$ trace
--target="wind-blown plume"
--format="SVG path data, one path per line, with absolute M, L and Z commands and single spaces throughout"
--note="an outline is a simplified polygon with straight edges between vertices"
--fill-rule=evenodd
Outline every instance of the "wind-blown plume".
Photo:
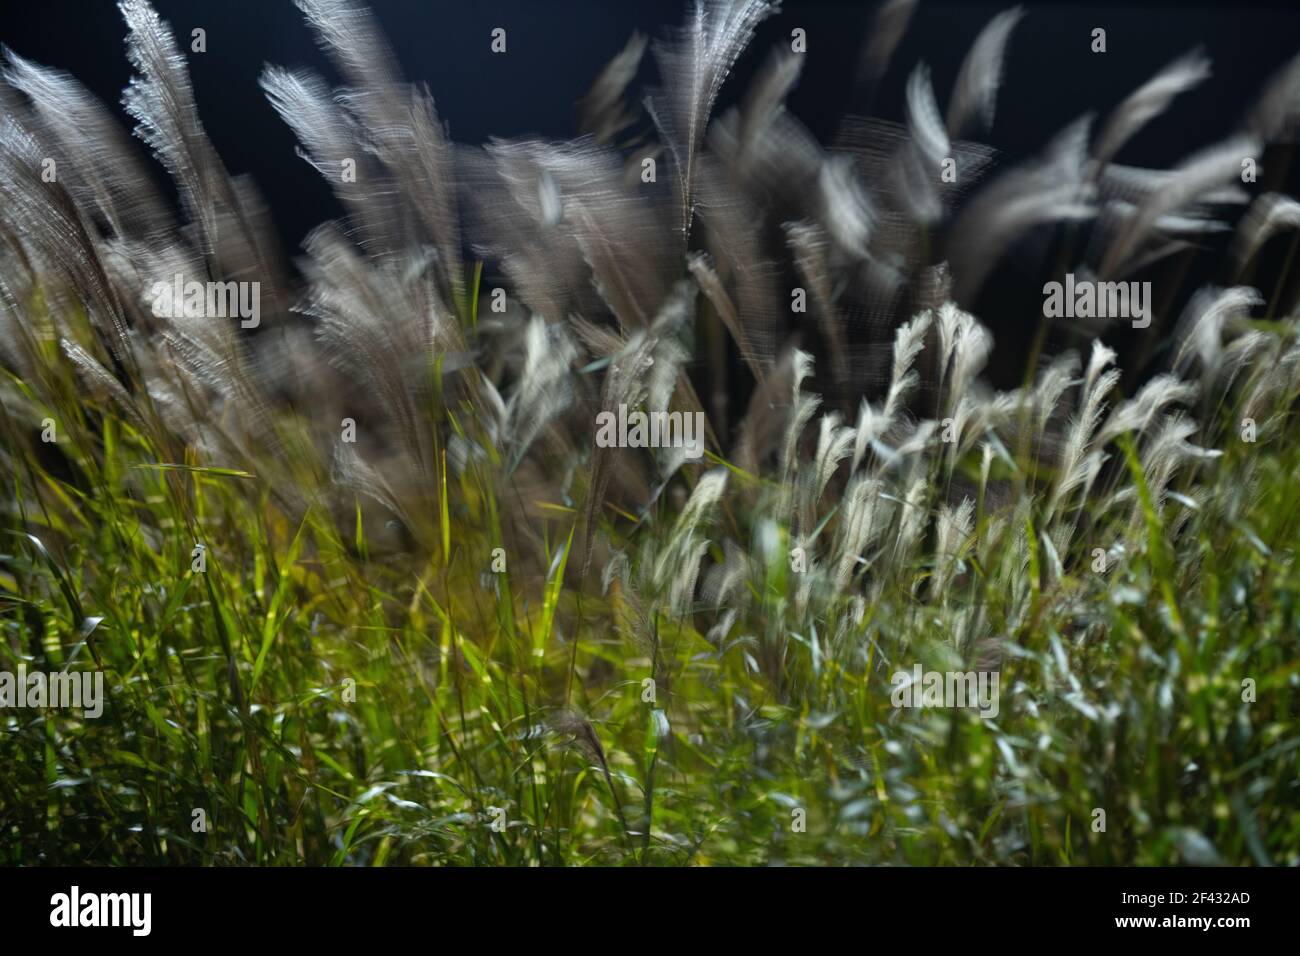
M 1017 7 L 1001 12 L 984 27 L 964 60 L 954 84 L 947 114 L 947 133 L 952 138 L 964 137 L 975 129 L 986 133 L 991 129 L 995 112 L 997 92 L 1001 84 L 1003 65 L 1010 36 L 1024 14 L 1021 8 Z
M 96 249 L 95 243 L 72 197 L 61 183 L 45 181 L 41 174 L 44 152 L 30 134 L 10 116 L 0 119 L 0 195 L 6 199 L 1 213 L 5 221 L 29 242 L 43 272 L 50 276 L 58 276 L 78 297 L 91 314 L 95 327 L 106 331 L 108 345 L 120 359 L 128 354 L 128 332 L 121 306 Z M 59 290 L 53 287 L 47 293 L 56 295 Z
M 1003 174 L 976 195 L 954 221 L 948 242 L 954 277 L 954 295 L 958 301 L 969 301 L 1013 240 L 1030 228 L 1049 223 L 1084 220 L 1094 216 L 1093 191 L 1083 178 L 1089 120 L 1086 116 L 1070 125 L 1054 138 L 1042 156 Z
M 122 99 L 126 111 L 137 120 L 136 134 L 152 149 L 177 184 L 184 204 L 201 231 L 201 252 L 209 258 L 214 273 L 223 272 L 219 261 L 222 218 L 238 206 L 226 169 L 207 138 L 198 114 L 184 57 L 178 49 L 170 27 L 162 21 L 147 0 L 120 0 L 119 6 L 129 28 L 127 44 L 129 58 L 138 75 L 132 77 Z
M 123 129 L 114 117 L 70 75 L 37 65 L 10 52 L 5 53 L 9 66 L 3 73 L 5 81 L 28 97 L 44 131 L 58 149 L 69 188 L 83 209 L 95 208 L 117 237 L 157 238 L 170 230 L 170 214 Z
M 859 68 L 861 79 L 873 83 L 883 76 L 893 55 L 907 28 L 918 4 L 918 0 L 884 0 L 875 15 Z
M 1140 248 L 1160 219 L 1216 188 L 1223 188 L 1237 181 L 1241 168 L 1241 157 L 1254 155 L 1259 142 L 1244 138 L 1234 138 L 1199 153 L 1182 163 L 1166 181 L 1139 206 L 1107 249 L 1097 272 L 1104 280 L 1117 275 Z
M 1240 221 L 1233 243 L 1232 254 L 1238 271 L 1243 269 L 1246 265 L 1273 235 L 1282 230 L 1300 230 L 1300 203 L 1288 196 L 1276 193 L 1265 193 L 1253 201 Z
M 1244 130 L 1248 136 L 1267 142 L 1274 142 L 1295 132 L 1300 121 L 1300 55 L 1296 55 L 1270 78 L 1244 125 Z
M 1093 155 L 1099 165 L 1106 165 L 1136 132 L 1166 109 L 1175 97 L 1197 86 L 1211 75 L 1210 62 L 1200 50 L 1194 50 L 1168 65 L 1145 84 L 1125 99 L 1115 110 L 1103 128 L 1093 149 Z
M 596 79 L 587 95 L 579 104 L 581 133 L 593 135 L 596 142 L 603 144 L 612 142 L 618 134 L 636 121 L 636 115 L 625 102 L 626 91 L 639 70 L 648 40 L 643 34 L 635 32 L 622 51 L 608 63 Z
M 395 66 L 396 60 L 367 9 L 352 0 L 296 0 L 321 42 L 350 85 L 340 98 L 366 132 L 369 147 L 391 178 L 393 190 L 407 199 L 402 207 L 412 215 L 393 217 L 387 238 L 389 252 L 407 242 L 428 243 L 439 251 L 435 267 L 443 300 L 450 303 L 459 298 L 463 281 L 459 268 L 461 252 L 453 152 L 428 90 L 405 83 Z M 414 230 L 414 236 L 402 233 L 403 228 Z
M 692 15 L 686 27 L 678 30 L 668 39 L 655 42 L 653 49 L 666 85 L 650 94 L 647 107 L 674 158 L 674 170 L 683 239 L 689 234 L 695 208 L 694 192 L 698 152 L 711 111 L 724 81 L 741 52 L 749 42 L 758 23 L 775 11 L 777 5 L 771 0 L 695 0 Z
M 1175 339 L 1179 344 L 1172 365 L 1181 375 L 1185 373 L 1192 357 L 1198 359 L 1204 372 L 1211 380 L 1216 377 L 1223 357 L 1223 332 L 1230 322 L 1247 316 L 1250 309 L 1263 303 L 1262 297 L 1254 288 L 1242 287 L 1223 289 L 1208 287 L 1198 291 L 1189 303 L 1175 333 Z

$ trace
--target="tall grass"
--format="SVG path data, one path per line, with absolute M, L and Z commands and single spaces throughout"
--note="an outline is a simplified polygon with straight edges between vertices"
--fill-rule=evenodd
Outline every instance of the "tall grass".
M 67 78 L 11 61 L 14 109 L 4 130 L 3 538 L 0 542 L 0 670 L 103 669 L 111 692 L 99 721 L 56 709 L 0 713 L 0 852 L 7 863 L 652 865 L 1300 863 L 1296 474 L 1300 347 L 1293 318 L 1251 318 L 1257 299 L 1208 292 L 1184 318 L 1175 365 L 1124 396 L 1110 348 L 1054 357 L 1018 391 L 996 394 L 979 379 L 994 342 L 949 290 L 982 280 L 989 248 L 954 247 L 951 274 L 916 248 L 940 216 L 996 237 L 1103 208 L 1107 163 L 1073 133 L 967 206 L 915 172 L 925 148 L 987 117 L 1014 15 L 996 20 L 971 57 L 945 131 L 920 73 L 909 89 L 914 121 L 882 170 L 854 150 L 823 156 L 780 108 L 791 66 L 778 57 L 752 111 L 706 123 L 713 96 L 767 4 L 710 2 L 660 54 L 667 88 L 651 98 L 674 175 L 647 200 L 612 145 L 518 142 L 460 156 L 447 141 L 428 95 L 402 85 L 359 6 L 303 0 L 352 90 L 336 97 L 316 78 L 272 71 L 263 82 L 323 173 L 351 154 L 382 188 L 342 190 L 353 232 L 325 226 L 308 238 L 305 288 L 275 270 L 248 183 L 226 176 L 188 103 L 183 57 L 143 0 L 126 0 L 137 79 L 127 103 L 180 183 L 188 230 L 151 205 L 113 157 L 85 158 L 68 187 L 30 175 L 65 134 L 41 106 L 91 105 Z M 825 375 L 811 353 L 780 346 L 784 292 L 743 216 L 761 194 L 767 216 L 796 200 L 773 192 L 784 162 L 811 165 L 790 245 L 829 339 L 853 299 L 909 287 L 869 390 L 855 361 Z M 727 331 L 755 382 L 749 413 L 713 423 L 706 460 L 592 444 L 594 412 L 607 407 L 702 409 L 688 366 L 695 340 Z M 173 272 L 262 283 L 266 328 L 149 314 L 144 289 Z M 892 674 L 914 666 L 1001 673 L 1000 713 L 892 707 Z M 1144 200 L 1117 244 L 1150 252 L 1170 240 L 1158 217 L 1202 200 L 1176 173 Z M 461 228 L 477 228 L 514 301 L 496 314 L 478 264 L 462 261 Z M 1003 189 L 1030 190 L 1036 205 L 1016 224 L 995 199 Z M 1275 90 L 1252 134 L 1268 139 L 1289 107 Z M 626 62 L 592 100 L 621 115 Z M 482 207 L 460 220 L 453 184 Z M 707 250 L 693 247 L 696 216 L 708 226 Z M 986 154 L 952 142 L 972 170 Z

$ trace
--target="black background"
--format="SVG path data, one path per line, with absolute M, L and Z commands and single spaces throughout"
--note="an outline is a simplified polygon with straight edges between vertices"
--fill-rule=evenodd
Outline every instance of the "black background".
M 6 899 L 5 942 L 138 949 L 199 943 L 204 952 L 216 945 L 324 947 L 327 952 L 367 952 L 405 943 L 437 948 L 467 936 L 494 952 L 513 942 L 546 947 L 570 926 L 592 947 L 606 949 L 689 937 L 692 950 L 771 951 L 777 940 L 895 947 L 907 953 L 948 946 L 980 951 L 997 946 L 1039 949 L 1051 943 L 1112 939 L 1182 949 L 1192 940 L 1225 953 L 1283 937 L 1293 925 L 1294 874 L 1282 868 L 821 868 L 704 868 L 664 872 L 652 869 L 454 869 L 136 869 L 0 870 L 0 887 Z M 51 928 L 51 896 L 75 885 L 83 892 L 151 892 L 152 933 L 138 939 L 126 928 Z M 1249 917 L 1249 928 L 1116 928 L 1116 917 Z M 1123 894 L 1162 894 L 1184 893 L 1182 904 L 1122 904 Z M 1249 894 L 1249 902 L 1191 904 L 1193 893 Z M 677 910 L 638 906 L 635 900 L 675 900 Z

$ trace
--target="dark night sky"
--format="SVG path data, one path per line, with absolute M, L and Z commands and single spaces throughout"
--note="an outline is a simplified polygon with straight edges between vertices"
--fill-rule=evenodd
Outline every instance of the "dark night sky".
M 1102 115 L 1169 61 L 1199 44 L 1214 63 L 1214 76 L 1149 125 L 1124 148 L 1120 162 L 1165 167 L 1226 135 L 1238 124 L 1268 77 L 1300 49 L 1300 2 L 1071 4 L 1032 0 L 1012 39 L 991 142 L 1009 162 L 1036 150 L 1069 121 L 1090 110 Z M 491 136 L 572 136 L 575 132 L 575 102 L 635 29 L 655 37 L 682 20 L 687 0 L 371 0 L 373 8 L 409 79 L 426 81 L 455 140 L 479 144 Z M 264 98 L 256 82 L 263 63 L 312 68 L 338 79 L 290 0 L 154 0 L 188 51 L 190 29 L 206 29 L 208 53 L 188 55 L 199 108 L 210 137 L 231 172 L 252 174 L 270 205 L 290 254 L 312 227 L 341 213 L 324 181 L 293 153 L 294 139 Z M 781 14 L 765 22 L 723 92 L 720 109 L 735 100 L 774 44 L 786 41 L 796 25 L 808 31 L 808 54 L 802 79 L 789 104 L 794 112 L 824 144 L 860 94 L 853 85 L 856 64 L 877 3 L 864 0 L 785 0 Z M 0 0 L 0 41 L 26 57 L 70 71 L 100 97 L 116 105 L 130 72 L 122 43 L 125 29 L 113 0 Z M 941 110 L 969 44 L 991 17 L 1012 3 L 921 2 L 872 108 L 873 115 L 900 120 L 906 76 L 921 59 L 930 66 Z M 999 334 L 998 314 L 1038 314 L 1042 299 L 1033 283 L 1016 282 L 1025 299 L 982 301 L 976 311 Z M 495 56 L 489 48 L 491 30 L 499 25 L 508 31 L 508 53 Z M 1108 53 L 1090 52 L 1091 30 L 1107 29 Z M 653 79 L 652 60 L 647 56 L 643 77 Z

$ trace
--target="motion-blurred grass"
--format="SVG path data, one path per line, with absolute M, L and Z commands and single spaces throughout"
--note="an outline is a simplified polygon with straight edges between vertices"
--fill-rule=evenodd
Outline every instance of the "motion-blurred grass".
M 1294 420 L 1264 443 L 1226 442 L 1226 454 L 1198 477 L 1206 501 L 1175 535 L 1148 505 L 1145 545 L 1103 574 L 1091 573 L 1086 542 L 1057 578 L 1037 547 L 1015 581 L 972 559 L 947 587 L 952 599 L 997 617 L 1016 588 L 1032 589 L 1032 615 L 1004 636 L 1001 714 L 985 721 L 972 711 L 896 710 L 889 705 L 891 664 L 963 669 L 938 609 L 917 591 L 893 587 L 845 616 L 857 622 L 848 637 L 797 619 L 784 547 L 776 549 L 758 619 L 740 622 L 730 642 L 705 639 L 706 616 L 650 611 L 649 645 L 618 625 L 633 612 L 619 583 L 578 593 L 569 559 L 577 515 L 557 502 L 545 530 L 553 560 L 545 582 L 490 572 L 502 479 L 489 465 L 441 478 L 440 543 L 428 557 L 367 555 L 372 529 L 361 516 L 346 529 L 315 505 L 291 520 L 262 476 L 195 460 L 173 461 L 114 406 L 88 393 L 48 341 L 40 381 L 6 380 L 3 418 L 5 530 L 0 561 L 0 670 L 103 667 L 110 698 L 98 721 L 62 711 L 5 710 L 0 716 L 0 852 L 8 864 L 962 864 L 1300 863 L 1296 517 L 1294 477 L 1300 464 Z M 609 526 L 629 552 L 667 534 L 675 514 L 665 498 L 651 520 Z M 37 419 L 57 422 L 57 443 L 42 443 Z M 206 573 L 191 571 L 195 542 L 205 545 Z M 323 479 L 297 460 L 304 488 Z M 195 832 L 195 808 L 205 810 L 208 832 Z M 279 422 L 289 448 L 297 421 Z M 1255 682 L 1254 702 L 1243 701 L 1244 679 Z M 759 480 L 732 469 L 739 488 Z

